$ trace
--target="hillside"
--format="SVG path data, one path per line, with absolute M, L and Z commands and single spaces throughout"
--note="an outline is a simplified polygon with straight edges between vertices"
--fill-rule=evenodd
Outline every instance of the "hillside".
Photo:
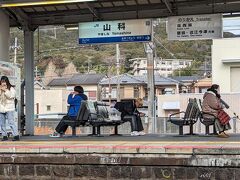
M 90 45 L 82 46 L 78 45 L 78 31 L 66 31 L 64 27 L 60 26 L 52 27 L 54 26 L 47 26 L 35 31 L 35 53 L 36 65 L 41 72 L 44 72 L 47 64 L 49 60 L 54 59 L 58 64 L 58 68 L 64 68 L 70 61 L 73 62 L 79 72 L 83 73 L 89 70 L 101 73 L 106 73 L 110 70 L 115 74 L 115 45 Z M 194 61 L 193 67 L 190 68 L 191 73 L 198 74 L 203 70 L 199 70 L 200 65 L 205 61 L 210 63 L 211 51 L 210 47 L 211 43 L 211 40 L 187 41 L 167 41 L 166 25 L 164 20 L 159 24 L 154 27 L 155 37 L 160 41 L 162 45 L 158 43 L 156 45 L 156 56 L 163 58 L 174 58 L 193 59 Z M 139 57 L 146 57 L 144 49 L 143 43 L 127 43 L 118 45 L 120 46 L 122 72 L 127 72 L 131 69 L 129 59 Z M 11 45 L 14 45 L 14 38 L 18 37 L 19 47 L 17 57 L 17 61 L 20 65 L 23 60 L 23 32 L 16 28 L 11 29 Z M 10 58 L 13 59 L 13 49 L 10 53 Z M 174 56 L 169 53 L 170 51 Z

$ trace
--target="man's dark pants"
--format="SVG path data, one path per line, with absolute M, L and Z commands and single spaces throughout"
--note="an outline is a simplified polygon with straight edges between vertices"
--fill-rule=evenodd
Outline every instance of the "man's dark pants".
M 125 121 L 129 121 L 131 125 L 131 129 L 132 133 L 134 131 L 139 131 L 139 132 L 144 130 L 141 119 L 138 115 L 127 115 L 122 118 L 124 122 Z
M 76 120 L 76 116 L 69 116 L 67 115 L 63 117 L 55 129 L 57 133 L 64 134 L 66 131 L 68 127 L 68 125 L 66 121 L 71 120 Z

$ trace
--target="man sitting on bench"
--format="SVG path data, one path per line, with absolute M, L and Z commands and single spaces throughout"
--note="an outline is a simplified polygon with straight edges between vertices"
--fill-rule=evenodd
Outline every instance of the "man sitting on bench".
M 124 121 L 130 121 L 131 125 L 131 136 L 135 136 L 144 135 L 146 134 L 142 131 L 144 130 L 140 116 L 144 116 L 145 114 L 141 112 L 138 111 L 137 108 L 142 106 L 143 104 L 143 100 L 140 98 L 135 99 L 137 100 L 125 101 L 121 102 L 117 102 L 114 107 L 115 108 L 120 112 L 121 112 L 121 119 Z
M 67 115 L 64 116 L 59 123 L 55 129 L 57 131 L 50 135 L 50 137 L 62 137 L 65 133 L 68 127 L 67 123 L 65 121 L 69 120 L 76 119 L 78 111 L 80 107 L 81 103 L 82 100 L 86 100 L 88 99 L 86 95 L 85 96 L 84 91 L 82 87 L 83 86 L 75 86 L 74 88 L 74 92 L 72 92 L 68 95 L 68 99 L 67 101 L 70 106 L 68 111 Z

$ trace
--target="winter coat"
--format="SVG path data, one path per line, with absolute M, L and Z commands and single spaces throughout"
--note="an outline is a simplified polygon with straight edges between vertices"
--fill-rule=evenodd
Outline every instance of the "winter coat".
M 0 113 L 5 113 L 10 111 L 14 111 L 15 109 L 15 104 L 16 92 L 14 88 L 12 86 L 9 91 L 8 89 L 5 91 L 0 90 Z
M 69 108 L 68 115 L 71 116 L 77 116 L 77 114 L 81 104 L 81 102 L 83 99 L 79 94 L 75 95 L 73 94 L 69 94 L 68 99 L 67 101 L 70 106 Z
M 114 107 L 116 109 L 120 112 L 121 112 L 121 118 L 122 118 L 127 115 L 131 115 L 136 114 L 134 115 L 139 115 L 139 111 L 137 109 L 135 104 L 135 100 L 133 100 L 129 101 L 117 102 Z
M 224 108 L 222 104 L 221 103 L 219 98 L 217 98 L 215 93 L 211 91 L 208 91 L 204 94 L 203 99 L 202 106 L 202 110 L 203 112 L 211 114 L 215 116 L 216 117 L 217 117 L 218 111 L 219 110 Z

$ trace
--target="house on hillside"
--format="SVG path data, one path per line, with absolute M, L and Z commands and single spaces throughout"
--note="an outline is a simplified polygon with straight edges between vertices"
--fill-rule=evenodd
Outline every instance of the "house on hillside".
M 143 98 L 147 98 L 148 93 L 147 88 L 147 76 L 134 76 L 127 74 L 123 74 L 118 77 L 116 76 L 109 78 L 105 78 L 101 80 L 99 84 L 102 90 L 102 97 L 101 95 L 102 100 L 108 100 L 109 96 L 109 90 L 110 88 L 111 100 L 116 100 L 117 98 L 117 85 L 119 81 L 120 87 L 120 99 L 126 99 Z M 181 89 L 182 85 L 180 82 L 170 78 L 163 77 L 159 75 L 155 75 L 155 93 L 156 95 L 165 94 L 172 94 L 179 93 L 179 86 Z
M 171 77 L 171 78 L 181 83 L 182 84 L 183 84 L 182 88 L 180 89 L 180 93 L 194 93 L 195 91 L 195 89 L 194 84 L 198 82 L 199 79 L 201 79 L 201 77 L 195 76 L 175 76 Z
M 102 79 L 106 76 L 103 74 L 76 74 L 66 78 L 55 78 L 50 81 L 48 85 L 49 88 L 52 89 L 66 89 L 70 91 L 72 91 L 74 87 L 74 86 L 81 85 L 84 89 L 85 93 L 89 98 L 89 100 L 97 100 L 100 92 L 98 88 L 98 85 L 101 79 Z
M 173 71 L 179 69 L 185 68 L 191 66 L 192 62 L 192 60 L 184 59 L 165 59 L 157 58 L 154 60 L 155 68 L 154 66 L 155 72 L 155 73 L 159 74 L 162 76 L 167 77 L 171 75 L 172 75 Z M 135 59 L 131 59 L 128 61 L 132 61 L 132 65 L 133 71 L 134 76 L 145 75 L 147 74 L 147 58 L 133 58 Z

